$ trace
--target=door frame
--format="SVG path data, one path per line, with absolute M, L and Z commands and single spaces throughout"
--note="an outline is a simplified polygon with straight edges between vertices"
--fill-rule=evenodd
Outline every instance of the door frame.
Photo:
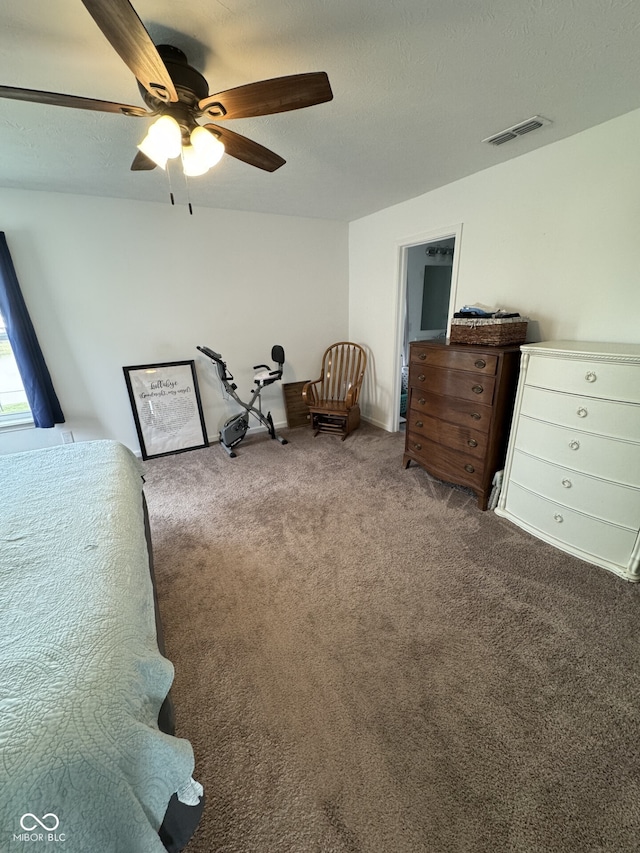
M 400 427 L 401 372 L 397 366 L 402 357 L 402 345 L 404 337 L 404 332 L 407 292 L 407 281 L 408 249 L 417 245 L 426 244 L 453 237 L 455 241 L 451 278 L 451 285 L 448 316 L 448 323 L 456 310 L 459 262 L 463 225 L 460 223 L 455 225 L 437 229 L 400 240 L 396 244 L 397 257 L 396 310 L 396 322 L 394 351 L 396 363 L 392 379 L 392 392 L 391 397 L 394 408 L 394 414 L 391 423 L 392 431 L 398 431 Z

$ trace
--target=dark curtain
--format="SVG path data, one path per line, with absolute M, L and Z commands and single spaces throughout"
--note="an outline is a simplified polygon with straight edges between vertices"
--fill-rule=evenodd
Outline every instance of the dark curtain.
M 49 428 L 65 420 L 21 292 L 4 232 L 0 232 L 0 313 L 4 319 L 8 336 L 20 373 L 36 427 Z

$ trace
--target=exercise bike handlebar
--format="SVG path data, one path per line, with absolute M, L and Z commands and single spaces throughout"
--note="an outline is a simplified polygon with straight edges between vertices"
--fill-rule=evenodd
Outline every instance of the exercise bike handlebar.
M 197 349 L 203 353 L 208 357 L 213 360 L 220 363 L 224 364 L 221 354 L 217 353 L 209 348 L 205 346 L 197 346 Z
M 269 384 L 280 379 L 283 375 L 284 351 L 281 346 L 277 345 L 272 348 L 272 358 L 278 361 L 278 369 L 272 371 L 269 366 L 265 364 L 260 364 L 253 367 L 254 370 L 263 369 L 268 371 L 268 376 L 272 378 L 267 381 L 262 380 L 262 384 Z M 223 359 L 221 354 L 214 351 L 208 347 L 199 345 L 195 348 L 211 359 L 217 365 L 218 373 L 221 379 L 225 384 L 233 380 L 233 375 L 228 371 L 226 363 Z M 231 389 L 235 391 L 236 386 Z

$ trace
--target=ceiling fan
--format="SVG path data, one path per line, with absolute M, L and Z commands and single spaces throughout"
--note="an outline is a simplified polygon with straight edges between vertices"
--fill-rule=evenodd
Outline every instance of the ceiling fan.
M 272 173 L 286 162 L 283 158 L 261 145 L 224 127 L 211 123 L 200 125 L 198 118 L 213 118 L 218 121 L 267 115 L 298 109 L 330 101 L 333 96 L 326 72 L 304 73 L 260 81 L 210 95 L 206 79 L 188 63 L 186 55 L 178 48 L 168 45 L 156 46 L 129 0 L 81 0 L 112 46 L 135 76 L 147 109 L 129 105 L 37 90 L 0 86 L 0 98 L 5 98 L 89 110 L 118 113 L 133 117 L 159 117 L 141 143 L 131 166 L 132 171 L 150 170 L 159 165 L 164 169 L 168 158 L 182 156 L 184 172 L 188 175 L 202 174 L 225 153 L 248 164 Z

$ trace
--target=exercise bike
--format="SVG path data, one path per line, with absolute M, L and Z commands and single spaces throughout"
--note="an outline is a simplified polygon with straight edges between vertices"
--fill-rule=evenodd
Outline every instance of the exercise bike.
M 220 443 L 229 456 L 233 458 L 237 455 L 233 449 L 245 438 L 249 425 L 249 416 L 253 415 L 268 431 L 271 438 L 287 445 L 287 440 L 277 435 L 270 412 L 263 414 L 261 407 L 261 394 L 263 389 L 281 379 L 285 357 L 283 346 L 274 345 L 271 352 L 271 358 L 279 367 L 272 371 L 266 364 L 257 365 L 252 369 L 260 371 L 254 375 L 255 388 L 248 403 L 243 402 L 236 392 L 237 386 L 233 381 L 233 375 L 228 371 L 227 366 L 220 354 L 205 346 L 197 346 L 198 350 L 208 357 L 215 365 L 221 382 L 225 390 L 245 411 L 233 416 L 226 421 L 219 433 Z

